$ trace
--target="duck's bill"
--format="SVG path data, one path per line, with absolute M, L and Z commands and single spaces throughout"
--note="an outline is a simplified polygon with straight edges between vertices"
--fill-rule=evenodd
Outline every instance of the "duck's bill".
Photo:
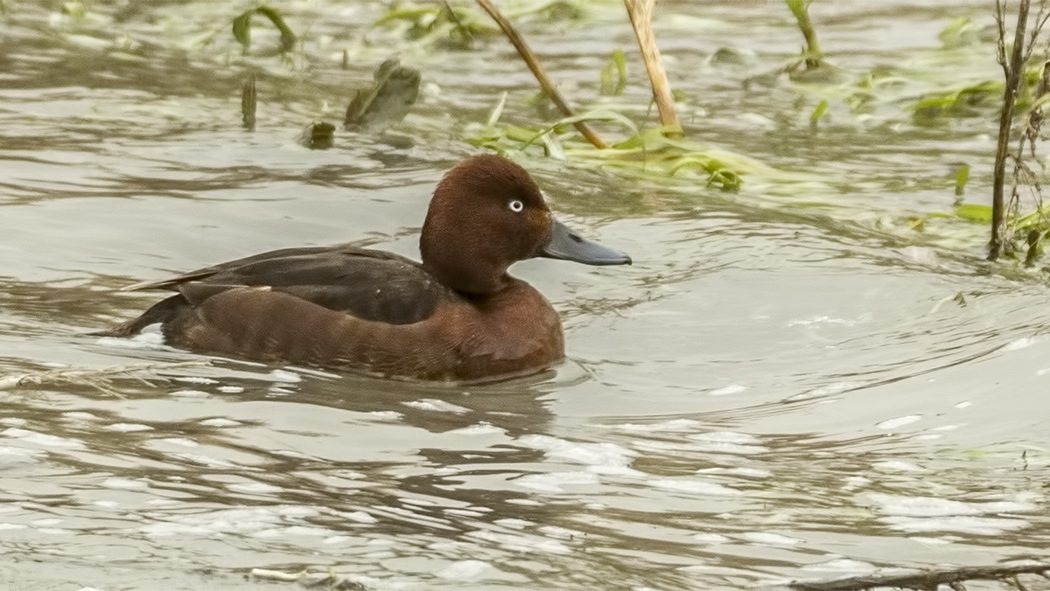
M 632 260 L 629 256 L 621 252 L 601 245 L 583 238 L 552 217 L 550 232 L 551 236 L 550 241 L 540 252 L 540 256 L 550 258 L 568 260 L 590 265 L 614 265 L 631 264 Z

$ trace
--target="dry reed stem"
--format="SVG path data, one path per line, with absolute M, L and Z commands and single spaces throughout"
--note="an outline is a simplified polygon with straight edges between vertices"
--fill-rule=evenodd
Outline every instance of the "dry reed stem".
M 479 5 L 493 18 L 514 46 L 536 78 L 544 92 L 562 113 L 566 117 L 575 116 L 572 108 L 550 80 L 535 54 L 528 46 L 524 39 L 510 23 L 489 0 L 475 0 Z M 595 147 L 599 149 L 604 149 L 609 147 L 586 122 L 579 121 L 574 124 L 578 131 Z
M 674 106 L 669 82 L 661 61 L 660 55 L 651 26 L 656 0 L 623 0 L 635 33 L 651 85 L 662 125 L 671 129 L 668 135 L 674 137 L 682 137 L 681 127 Z

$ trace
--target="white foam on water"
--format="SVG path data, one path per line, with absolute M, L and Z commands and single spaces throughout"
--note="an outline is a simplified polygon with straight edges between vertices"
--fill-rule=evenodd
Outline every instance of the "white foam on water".
M 916 472 L 924 472 L 924 469 L 910 462 L 895 460 L 890 460 L 886 461 L 878 462 L 872 465 L 872 468 L 882 472 L 895 472 L 899 473 Z
M 354 511 L 352 512 L 339 512 L 338 514 L 352 521 L 359 523 L 371 524 L 378 522 L 378 519 L 364 511 Z
M 676 492 L 692 494 L 715 496 L 737 496 L 741 494 L 741 491 L 726 486 L 697 479 L 675 478 L 660 478 L 648 480 L 648 484 L 656 488 Z
M 298 373 L 292 371 L 279 369 L 275 369 L 270 372 L 269 376 L 275 381 L 289 383 L 298 383 L 302 381 L 302 376 Z
M 895 529 L 907 532 L 949 532 L 988 536 L 998 536 L 1008 531 L 1021 529 L 1030 526 L 1030 522 L 1022 519 L 999 518 L 975 516 L 951 516 L 928 518 L 900 517 L 883 517 L 879 520 Z
M 45 455 L 44 451 L 33 449 L 10 447 L 0 447 L 0 464 L 20 462 L 30 462 L 41 456 Z
M 707 395 L 714 396 L 723 396 L 735 394 L 745 391 L 749 388 L 745 386 L 737 384 L 733 384 L 710 391 Z
M 905 416 L 894 418 L 877 423 L 875 426 L 880 429 L 886 430 L 893 429 L 920 421 L 922 419 L 922 415 L 905 415 Z
M 80 441 L 18 428 L 9 428 L 0 433 L 5 436 L 38 446 L 53 448 L 82 449 L 85 445 Z
M 415 401 L 408 401 L 402 402 L 403 405 L 420 410 L 458 414 L 465 414 L 471 411 L 467 408 L 444 401 L 436 399 L 422 399 Z
M 932 497 L 909 497 L 875 493 L 870 493 L 863 497 L 877 505 L 880 512 L 890 516 L 923 517 L 962 516 L 1013 513 L 1030 513 L 1039 510 L 1039 505 L 1024 499 L 1007 501 L 968 502 Z
M 207 537 L 224 534 L 232 534 L 251 535 L 280 526 L 283 519 L 280 507 L 259 507 L 227 509 L 209 512 L 190 514 L 175 514 L 165 515 L 163 519 L 139 527 L 141 532 L 152 537 L 193 536 Z
M 637 453 L 619 445 L 611 443 L 578 443 L 546 435 L 526 435 L 517 440 L 518 444 L 544 452 L 548 459 L 587 466 L 589 471 L 597 473 L 639 476 L 645 475 L 628 467 Z
M 772 477 L 774 475 L 770 470 L 741 467 L 714 467 L 697 470 L 696 474 L 707 474 L 726 475 L 757 479 L 764 479 Z
M 804 540 L 775 533 L 769 532 L 745 532 L 741 537 L 755 544 L 777 546 L 792 546 L 804 543 Z
M 832 395 L 857 388 L 865 384 L 858 382 L 853 382 L 845 381 L 843 382 L 837 382 L 818 387 L 808 391 L 788 397 L 786 400 L 790 401 L 807 400 L 813 398 L 823 397 Z
M 805 571 L 825 573 L 833 573 L 841 575 L 852 575 L 856 576 L 870 574 L 877 570 L 876 566 L 867 562 L 844 558 L 835 558 L 822 562 L 804 565 L 800 568 Z
M 737 455 L 753 455 L 769 452 L 768 448 L 759 444 L 760 440 L 755 436 L 743 433 L 723 431 L 717 431 L 690 435 L 686 436 L 690 441 L 694 442 L 692 450 Z
M 558 472 L 526 475 L 512 481 L 518 486 L 542 492 L 563 493 L 566 486 L 591 486 L 599 484 L 598 476 L 591 472 L 573 471 L 575 472 Z
M 505 430 L 486 422 L 482 422 L 461 428 L 452 430 L 447 433 L 478 436 L 479 435 L 497 435 L 506 434 Z
M 107 431 L 122 432 L 136 432 L 153 430 L 153 427 L 144 424 L 126 423 L 115 423 L 102 428 Z
M 537 529 L 548 537 L 559 539 L 570 540 L 582 539 L 588 535 L 583 532 L 557 526 L 542 526 Z
M 679 433 L 684 432 L 689 433 L 699 431 L 702 427 L 702 423 L 698 421 L 690 419 L 671 419 L 673 420 L 651 423 L 627 423 L 607 426 L 613 430 L 632 433 Z
M 477 530 L 465 533 L 464 537 L 495 543 L 505 550 L 516 552 L 533 552 L 564 555 L 571 552 L 570 548 L 561 542 L 547 538 L 531 536 L 499 533 L 486 530 Z
M 483 578 L 490 573 L 497 570 L 494 566 L 487 562 L 476 560 L 461 560 L 453 563 L 435 573 L 438 578 L 449 580 L 466 581 L 475 581 Z
M 186 438 L 176 438 L 165 438 L 158 440 L 162 442 L 187 448 L 196 448 L 200 446 L 199 442 Z
M 202 385 L 206 385 L 219 384 L 218 380 L 212 378 L 197 376 L 182 376 L 174 378 L 174 381 Z
M 223 418 L 213 418 L 202 420 L 198 423 L 204 426 L 215 427 L 219 428 L 241 426 L 242 423 L 234 420 Z
M 175 397 L 192 398 L 205 398 L 210 396 L 211 394 L 205 391 L 197 390 L 178 390 L 170 393 L 170 395 Z
M 140 350 L 149 350 L 166 349 L 163 335 L 160 330 L 160 323 L 147 326 L 139 333 L 131 337 L 113 337 L 107 336 L 99 337 L 96 341 L 97 345 L 114 348 L 118 348 Z
M 697 533 L 690 536 L 693 540 L 699 543 L 711 545 L 727 543 L 732 540 L 728 537 L 720 534 L 712 533 Z
M 144 490 L 149 488 L 149 483 L 142 480 L 121 478 L 119 477 L 109 477 L 100 484 L 104 488 L 123 490 Z
M 515 518 L 503 518 L 495 520 L 495 523 L 503 527 L 506 527 L 511 529 L 522 530 L 528 527 L 536 525 L 531 521 Z
M 1038 343 L 1040 339 L 1029 337 L 1024 337 L 1012 341 L 1008 343 L 1001 348 L 1001 351 L 1006 352 L 1014 351 L 1024 349 L 1032 346 Z
M 229 491 L 254 494 L 274 494 L 283 490 L 279 487 L 259 482 L 253 482 L 251 483 L 238 483 L 226 485 L 226 487 Z
M 294 536 L 305 536 L 326 538 L 332 536 L 335 532 L 326 528 L 322 528 L 313 526 L 294 525 L 285 527 L 264 529 L 252 534 L 253 537 L 264 538 L 278 538 Z
M 786 323 L 788 327 L 802 326 L 807 327 L 812 326 L 831 325 L 852 326 L 856 324 L 858 320 L 852 320 L 840 318 L 836 318 L 824 315 L 820 315 L 804 319 L 791 320 Z

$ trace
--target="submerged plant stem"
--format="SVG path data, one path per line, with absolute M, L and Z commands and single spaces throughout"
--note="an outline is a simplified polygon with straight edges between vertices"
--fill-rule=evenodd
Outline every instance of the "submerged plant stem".
M 574 116 L 572 108 L 550 80 L 534 52 L 530 49 L 524 39 L 513 26 L 499 11 L 490 0 L 475 0 L 494 20 L 515 47 L 530 69 L 546 94 L 566 118 Z M 604 149 L 609 147 L 585 121 L 575 121 L 574 126 L 595 148 Z
M 666 133 L 671 137 L 682 137 L 681 127 L 675 111 L 669 82 L 661 61 L 660 55 L 651 26 L 652 17 L 655 10 L 656 0 L 624 0 L 639 46 L 640 50 L 650 81 L 662 125 L 670 130 Z
M 244 128 L 248 131 L 254 131 L 256 123 L 257 100 L 256 75 L 253 71 L 249 76 L 242 88 L 242 99 L 241 103 L 242 109 L 242 123 Z

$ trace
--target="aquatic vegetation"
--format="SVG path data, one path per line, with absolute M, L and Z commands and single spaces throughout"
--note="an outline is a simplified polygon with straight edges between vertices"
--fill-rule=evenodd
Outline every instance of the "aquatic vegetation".
M 417 4 L 409 2 L 395 4 L 383 15 L 374 22 L 375 26 L 397 28 L 406 39 L 440 45 L 447 48 L 464 50 L 470 48 L 475 38 L 481 36 L 492 36 L 498 34 L 498 30 L 491 25 L 482 13 L 462 6 L 453 6 L 446 2 L 438 4 Z
M 390 58 L 382 63 L 376 70 L 372 87 L 358 91 L 348 107 L 344 119 L 344 128 L 375 131 L 381 130 L 401 121 L 417 98 L 421 79 L 419 70 L 401 65 L 398 58 Z
M 1004 84 L 1000 81 L 984 81 L 974 84 L 969 84 L 958 88 L 930 93 L 923 96 L 909 107 L 917 123 L 924 124 L 940 122 L 946 117 L 965 117 L 980 116 L 990 108 L 998 106 L 997 102 L 1001 97 Z
M 482 77 L 445 76 L 442 60 L 478 63 L 505 49 L 507 34 L 472 0 L 447 2 L 370 2 L 336 10 L 336 3 L 234 5 L 211 4 L 191 10 L 168 8 L 150 21 L 134 16 L 126 20 L 110 7 L 73 1 L 50 6 L 52 21 L 75 42 L 88 36 L 111 40 L 112 52 L 136 53 L 125 48 L 143 36 L 215 72 L 231 90 L 253 74 L 258 84 L 241 98 L 279 106 L 259 114 L 305 145 L 320 148 L 340 141 L 341 127 L 373 134 L 409 114 L 408 142 L 431 141 L 438 134 L 514 157 L 564 159 L 581 169 L 599 169 L 650 183 L 683 198 L 696 199 L 703 186 L 744 193 L 735 200 L 786 209 L 824 210 L 820 215 L 841 216 L 844 209 L 865 214 L 865 222 L 889 233 L 927 242 L 965 234 L 968 247 L 980 243 L 975 211 L 954 208 L 952 194 L 970 183 L 969 199 L 981 203 L 987 177 L 969 153 L 952 157 L 973 166 L 971 177 L 953 179 L 957 166 L 950 173 L 911 171 L 907 180 L 891 172 L 838 176 L 833 156 L 823 165 L 800 166 L 794 154 L 780 160 L 757 141 L 778 143 L 785 133 L 793 150 L 817 151 L 842 142 L 844 161 L 852 158 L 848 144 L 860 133 L 907 134 L 915 131 L 935 144 L 962 129 L 988 134 L 982 122 L 993 117 L 1003 89 L 1002 80 L 990 80 L 985 62 L 994 49 L 993 28 L 971 14 L 931 31 L 929 43 L 861 69 L 839 68 L 834 62 L 853 63 L 853 53 L 837 55 L 832 36 L 818 40 L 822 4 L 796 0 L 769 7 L 782 13 L 769 22 L 786 36 L 796 35 L 802 51 L 759 55 L 745 35 L 688 64 L 705 83 L 689 83 L 689 94 L 668 84 L 663 104 L 683 117 L 684 133 L 666 119 L 650 91 L 655 84 L 637 53 L 621 39 L 570 59 L 553 61 L 547 86 L 571 96 L 559 99 L 546 89 L 533 101 L 520 90 L 488 90 Z M 629 35 L 627 25 L 648 24 L 645 16 L 633 22 L 623 0 L 577 1 L 511 0 L 499 3 L 508 18 L 539 43 L 551 39 L 551 29 L 610 30 Z M 851 184 L 868 190 L 944 192 L 944 204 L 892 205 L 851 192 Z M 658 32 L 684 30 L 701 19 L 661 4 L 656 15 Z M 1025 67 L 1016 123 L 1030 110 L 1041 73 L 1036 62 Z M 1018 252 L 1022 252 L 1028 229 L 1035 229 L 1038 204 L 1017 210 Z M 681 85 L 686 55 L 676 46 L 667 65 L 672 80 Z M 464 108 L 449 102 L 454 84 L 474 84 L 472 100 Z M 370 71 L 393 53 L 401 56 L 404 70 Z M 245 109 L 239 124 L 251 130 L 255 109 Z M 485 101 L 500 104 L 485 122 Z M 333 135 L 311 121 L 335 123 Z M 730 108 L 737 97 L 745 107 L 734 113 Z M 721 94 L 716 99 L 704 94 L 709 87 Z M 726 136 L 741 128 L 747 136 Z M 149 51 L 133 57 L 148 60 Z
M 500 102 L 486 126 L 467 138 L 470 143 L 507 155 L 535 148 L 550 157 L 577 161 L 588 165 L 617 170 L 624 174 L 654 178 L 678 178 L 696 180 L 698 176 L 706 185 L 732 191 L 740 190 L 743 175 L 765 171 L 768 167 L 750 158 L 724 150 L 720 151 L 685 139 L 673 137 L 674 128 L 656 127 L 640 130 L 633 121 L 621 114 L 611 110 L 597 110 L 566 118 L 546 127 L 523 127 L 511 125 L 498 125 L 499 114 L 504 103 Z M 630 133 L 624 139 L 602 148 L 597 148 L 581 139 L 573 130 L 573 124 L 581 121 L 614 123 Z
M 622 50 L 617 49 L 612 52 L 609 62 L 602 68 L 600 76 L 601 86 L 600 93 L 605 96 L 621 96 L 627 85 L 626 61 Z
M 295 48 L 298 38 L 285 21 L 282 15 L 274 8 L 264 5 L 245 11 L 232 20 L 232 29 L 234 37 L 243 47 L 246 53 L 251 45 L 251 25 L 254 14 L 259 14 L 267 18 L 277 29 L 280 33 L 280 52 L 288 52 Z
M 498 124 L 507 98 L 502 97 L 485 126 L 466 139 L 471 143 L 505 154 L 513 150 L 524 151 L 535 145 L 542 145 L 545 155 L 560 159 L 571 158 L 604 167 L 636 172 L 648 176 L 702 175 L 706 185 L 734 191 L 741 187 L 742 175 L 762 167 L 746 164 L 747 157 L 717 151 L 685 139 L 674 108 L 674 97 L 660 61 L 660 57 L 650 25 L 656 3 L 629 0 L 625 2 L 650 81 L 662 124 L 642 131 L 636 123 L 624 114 L 608 109 L 598 109 L 577 116 L 547 76 L 538 59 L 511 23 L 487 0 L 476 1 L 496 21 L 536 76 L 545 93 L 565 116 L 551 125 L 524 127 Z M 623 52 L 616 51 L 601 72 L 602 94 L 617 95 L 626 87 L 626 67 Z M 589 126 L 590 122 L 612 122 L 631 132 L 629 136 L 610 145 Z M 573 126 L 588 142 L 581 142 L 570 130 Z M 614 71 L 618 82 L 613 83 Z
M 1015 238 L 1019 231 L 1027 229 L 1028 254 L 1025 261 L 1030 263 L 1038 255 L 1040 243 L 1050 227 L 1045 215 L 1038 175 L 1026 163 L 1026 147 L 1029 148 L 1031 159 L 1036 160 L 1036 150 L 1043 120 L 1044 96 L 1050 93 L 1050 45 L 1046 49 L 1043 59 L 1042 74 L 1018 144 L 1013 152 L 1010 147 L 1014 111 L 1017 107 L 1024 84 L 1026 65 L 1032 60 L 1035 46 L 1042 28 L 1050 16 L 1050 4 L 1045 0 L 1041 1 L 1028 31 L 1030 0 L 1021 0 L 1018 6 L 1015 34 L 1009 56 L 1007 55 L 1006 20 L 1006 4 L 1001 0 L 996 1 L 996 20 L 998 29 L 997 60 L 1002 68 L 1005 80 L 994 171 L 991 228 L 989 260 L 995 260 L 1002 254 L 1012 254 L 1016 251 Z M 1033 214 L 1019 215 L 1021 185 L 1029 187 L 1039 205 Z M 1005 201 L 1006 168 L 1008 159 L 1013 162 L 1012 183 L 1009 200 Z M 1034 226 L 1022 226 L 1022 220 L 1029 220 L 1034 216 L 1040 221 Z
M 406 39 L 448 49 L 463 50 L 471 48 L 476 38 L 497 36 L 500 32 L 482 12 L 465 5 L 447 2 L 433 3 L 396 2 L 374 22 L 375 26 L 390 28 L 396 30 Z M 504 8 L 504 12 L 511 18 L 547 22 L 582 21 L 587 14 L 586 3 L 581 0 L 530 0 Z
M 968 16 L 959 16 L 946 26 L 938 36 L 939 41 L 944 49 L 956 49 L 988 42 L 995 42 L 996 36 L 995 27 L 978 25 Z

